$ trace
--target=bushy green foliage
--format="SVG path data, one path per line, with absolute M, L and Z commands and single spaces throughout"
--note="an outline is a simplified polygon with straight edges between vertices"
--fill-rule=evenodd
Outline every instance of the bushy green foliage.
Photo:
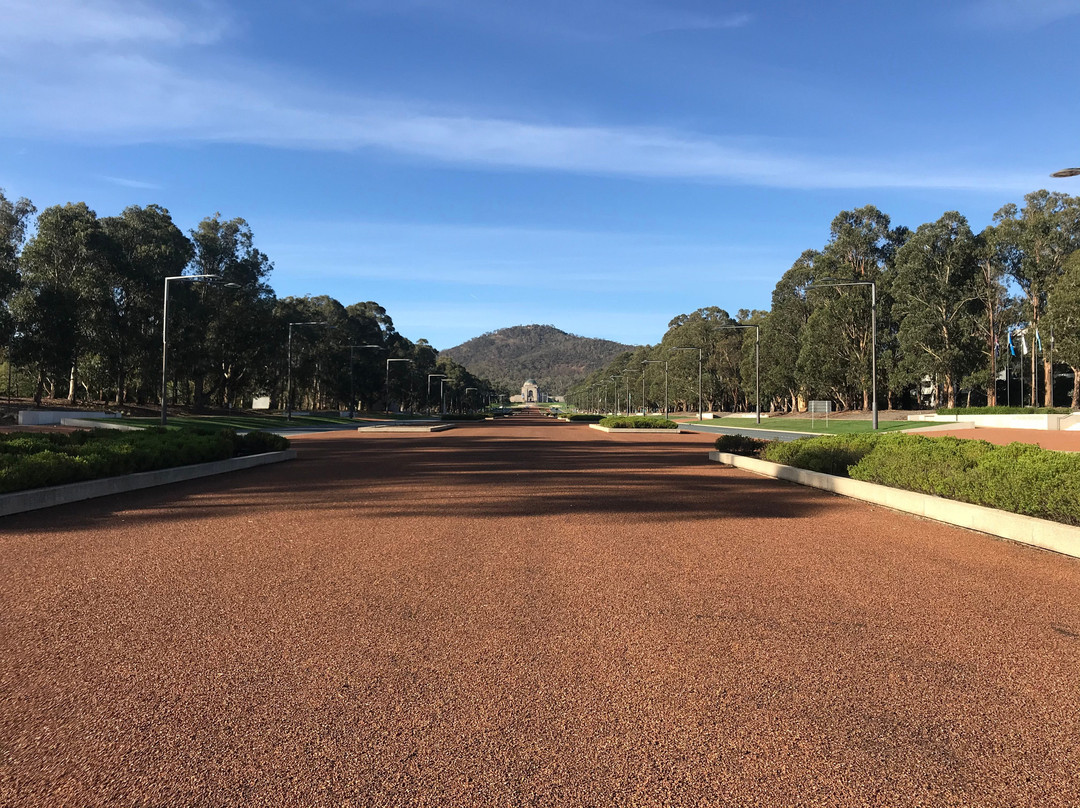
M 750 437 L 739 434 L 723 434 L 718 437 L 715 443 L 715 447 L 717 451 L 749 456 L 758 456 L 769 442 L 763 439 Z
M 762 451 L 761 458 L 777 463 L 840 476 L 848 476 L 848 467 L 862 459 L 882 436 L 862 434 L 834 435 L 801 439 L 789 442 L 772 442 L 767 444 Z
M 135 432 L 119 432 L 111 430 L 82 431 L 68 434 L 36 433 L 16 433 L 0 436 L 0 492 L 9 492 L 225 459 L 240 454 L 249 454 L 284 449 L 289 442 L 276 434 L 254 433 L 238 437 L 232 430 L 168 430 L 157 427 Z
M 895 433 L 886 435 L 831 436 L 768 444 L 761 453 L 765 460 L 918 492 L 1080 526 L 1080 455 L 1046 450 L 1036 446 L 1018 443 L 1002 447 L 984 441 L 944 437 L 937 438 Z
M 576 422 L 599 423 L 605 416 L 598 414 L 592 414 L 580 413 L 566 416 L 568 421 L 572 422 Z
M 671 420 L 659 417 L 645 416 L 608 416 L 599 421 L 600 426 L 618 429 L 677 429 L 678 424 Z
M 237 436 L 236 455 L 251 455 L 279 451 L 283 451 L 289 447 L 289 441 L 285 437 L 272 433 L 260 431 L 255 431 Z
M 1072 410 L 1068 408 L 1046 408 L 995 406 L 988 406 L 984 407 L 969 407 L 939 408 L 935 411 L 940 415 L 970 415 L 993 414 L 1059 414 L 1066 415 L 1071 414 Z

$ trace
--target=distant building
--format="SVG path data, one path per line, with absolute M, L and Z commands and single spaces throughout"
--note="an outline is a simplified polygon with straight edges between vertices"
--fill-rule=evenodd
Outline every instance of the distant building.
M 510 401 L 514 403 L 545 403 L 553 400 L 557 400 L 540 391 L 536 381 L 528 378 L 522 386 L 520 395 L 511 396 Z

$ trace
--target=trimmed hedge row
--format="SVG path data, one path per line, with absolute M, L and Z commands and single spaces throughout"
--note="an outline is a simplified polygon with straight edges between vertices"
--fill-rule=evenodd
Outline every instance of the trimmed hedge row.
M 1080 454 L 1056 452 L 1021 443 L 999 446 L 980 440 L 898 434 L 881 435 L 827 436 L 766 445 L 759 456 L 770 461 L 937 496 L 1074 525 L 1080 525 Z
M 566 416 L 567 420 L 571 422 L 580 422 L 597 423 L 604 419 L 605 416 L 598 414 L 584 414 L 580 413 L 578 414 L 571 414 Z
M 195 429 L 171 430 L 155 427 L 136 432 L 118 432 L 111 430 L 81 431 L 67 434 L 13 433 L 0 436 L 0 493 L 5 493 L 219 460 L 236 456 L 284 450 L 289 442 L 281 436 L 263 432 L 238 435 L 232 430 L 205 430 Z
M 763 439 L 750 437 L 740 434 L 723 434 L 715 441 L 715 447 L 718 451 L 747 456 L 759 456 L 762 450 L 770 441 Z
M 600 426 L 618 429 L 676 429 L 679 425 L 675 422 L 661 417 L 647 416 L 608 416 L 599 421 Z
M 1021 407 L 995 406 L 986 406 L 984 407 L 969 407 L 937 408 L 936 413 L 943 415 L 972 415 L 995 414 L 1056 414 L 1067 415 L 1072 413 L 1071 408 Z

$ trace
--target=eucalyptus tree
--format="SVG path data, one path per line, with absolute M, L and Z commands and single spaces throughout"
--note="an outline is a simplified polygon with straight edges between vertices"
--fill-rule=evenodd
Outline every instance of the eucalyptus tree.
M 33 204 L 27 198 L 20 198 L 14 202 L 8 199 L 0 188 L 0 339 L 5 347 L 9 346 L 13 325 L 10 316 L 9 308 L 10 298 L 19 286 L 20 281 L 19 262 L 27 234 L 27 226 L 36 210 Z
M 998 402 L 997 387 L 998 363 L 1006 321 L 1006 313 L 1010 307 L 1010 297 L 1005 282 L 1005 272 L 999 245 L 999 235 L 995 227 L 991 226 L 978 233 L 976 250 L 978 267 L 976 280 L 979 314 L 975 321 L 975 330 L 982 343 L 983 360 L 971 375 L 970 382 L 984 385 L 988 404 L 995 407 Z
M 12 311 L 16 319 L 15 353 L 18 360 L 35 368 L 37 375 L 34 398 L 40 404 L 47 377 L 55 384 L 65 371 L 68 376 L 68 401 L 74 402 L 79 382 L 79 359 L 89 346 L 94 312 L 103 304 L 108 289 L 103 281 L 115 256 L 94 211 L 83 202 L 46 208 L 38 217 L 36 234 L 25 244 L 20 261 L 22 285 L 12 304 Z
M 734 319 L 722 308 L 711 305 L 672 319 L 661 342 L 662 349 L 669 357 L 669 376 L 674 400 L 688 410 L 690 401 L 696 401 L 698 392 L 699 356 L 679 348 L 697 348 L 701 350 L 700 361 L 701 397 L 710 412 L 729 398 L 734 402 L 737 398 L 741 381 L 738 376 L 741 338 L 737 333 L 720 328 L 736 324 Z M 640 370 L 640 365 L 631 369 Z
M 979 361 L 979 343 L 976 326 L 979 298 L 978 242 L 965 217 L 951 210 L 934 222 L 921 225 L 897 254 L 891 287 L 895 300 L 894 312 L 899 323 L 898 338 L 903 357 L 900 366 L 908 381 L 916 383 L 927 374 L 941 381 L 947 406 L 955 407 L 960 380 L 972 372 Z
M 1048 296 L 1058 278 L 1062 274 L 1066 257 L 1080 246 L 1080 199 L 1057 192 L 1041 190 L 1026 194 L 1023 209 L 1010 202 L 994 214 L 998 251 L 1006 271 L 1022 290 L 1028 306 L 1030 328 L 1037 334 L 1047 305 Z M 1044 355 L 1044 406 L 1049 406 L 1052 399 L 1052 371 L 1049 358 Z M 1031 352 L 1031 375 L 1035 379 L 1037 363 L 1036 350 Z
M 221 281 L 215 288 L 205 285 L 192 285 L 191 294 L 198 299 L 188 314 L 201 328 L 200 342 L 186 344 L 188 367 L 193 368 L 194 397 L 196 404 L 206 403 L 211 395 L 220 406 L 231 405 L 255 386 L 259 366 L 266 363 L 277 346 L 265 339 L 265 330 L 274 307 L 275 295 L 267 280 L 274 266 L 267 256 L 254 246 L 254 236 L 248 223 L 242 217 L 224 221 L 218 213 L 202 220 L 190 233 L 194 254 L 191 266 L 195 274 L 217 275 Z
M 1048 314 L 1046 319 L 1049 331 L 1045 340 L 1049 341 L 1054 360 L 1067 364 L 1073 373 L 1073 385 L 1071 399 L 1072 410 L 1080 410 L 1080 251 L 1074 251 L 1066 260 L 1062 272 L 1048 298 Z
M 144 207 L 132 206 L 125 209 L 120 216 L 102 218 L 100 222 L 104 232 L 112 242 L 114 260 L 108 264 L 108 274 L 102 279 L 108 286 L 96 315 L 96 341 L 104 369 L 115 386 L 115 401 L 122 404 L 133 391 L 135 400 L 141 403 L 157 391 L 161 344 L 162 295 L 164 278 L 181 274 L 193 255 L 192 245 L 173 221 L 168 210 L 154 204 Z
M 873 335 L 871 331 L 871 291 L 858 285 L 818 289 L 812 292 L 812 312 L 800 334 L 799 372 L 809 393 L 835 396 L 845 407 L 857 406 L 860 394 L 862 409 L 869 408 L 873 381 L 871 377 Z M 814 256 L 812 286 L 830 283 L 873 283 L 877 286 L 879 343 L 884 348 L 888 347 L 894 332 L 887 278 L 897 250 L 908 237 L 907 227 L 891 228 L 890 218 L 872 205 L 850 211 L 841 211 L 830 225 L 830 239 L 821 252 Z M 888 366 L 878 369 L 888 372 Z
M 801 334 L 811 314 L 811 304 L 806 295 L 806 290 L 815 276 L 815 264 L 821 253 L 815 250 L 806 250 L 784 274 L 777 283 L 772 293 L 772 308 L 761 324 L 762 389 L 765 397 L 792 411 L 799 409 L 805 385 L 803 376 L 799 369 Z

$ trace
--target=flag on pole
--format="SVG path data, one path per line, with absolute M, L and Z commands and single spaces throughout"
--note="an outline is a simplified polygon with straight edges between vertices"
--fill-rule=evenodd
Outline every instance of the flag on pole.
M 1011 357 L 1016 355 L 1015 349 L 1012 338 L 1012 330 L 1007 330 L 1007 346 Z
M 1021 337 L 1022 353 L 1026 356 L 1029 352 L 1028 345 L 1026 341 L 1026 335 L 1023 333 L 1021 333 Z
M 1039 352 L 1043 352 L 1043 348 L 1040 335 L 1037 329 L 1036 329 L 1035 333 L 1037 349 Z

